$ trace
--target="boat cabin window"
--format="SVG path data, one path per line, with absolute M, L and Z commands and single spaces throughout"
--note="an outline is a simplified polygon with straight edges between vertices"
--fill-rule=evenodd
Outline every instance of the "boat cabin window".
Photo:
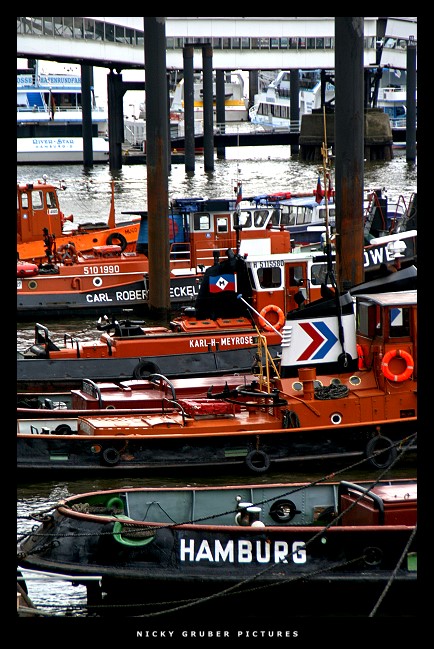
M 266 268 L 257 268 L 257 275 L 260 287 L 263 288 L 274 288 L 281 287 L 282 283 L 282 275 L 281 268 L 277 267 L 270 267 Z
M 326 209 L 325 207 L 318 210 L 319 218 L 323 220 L 327 219 L 326 218 Z M 329 217 L 335 217 L 335 210 L 336 209 L 328 207 L 328 213 Z
M 274 209 L 271 216 L 271 219 L 270 223 L 274 226 L 279 226 L 281 221 L 280 216 L 280 210 L 276 209 Z
M 285 208 L 282 212 L 282 224 L 289 225 L 294 225 L 295 223 L 296 218 L 297 214 L 297 208 L 293 206 L 290 206 L 286 212 Z
M 22 209 L 28 209 L 29 207 L 29 196 L 27 192 L 24 192 L 20 194 L 21 198 L 21 201 Z M 17 198 L 18 200 L 18 196 L 17 194 Z
M 378 322 L 379 318 L 377 312 L 377 306 L 360 300 L 357 300 L 357 333 L 368 338 L 374 338 L 380 327 L 381 323 Z
M 228 218 L 226 217 L 217 217 L 216 220 L 216 229 L 217 233 L 227 233 L 228 231 Z
M 285 213 L 282 211 L 280 215 L 280 225 L 285 226 L 291 225 L 291 220 L 290 213 L 287 212 Z
M 310 280 L 312 285 L 319 285 L 325 282 L 327 270 L 327 263 L 316 263 L 311 265 L 311 275 Z M 335 264 L 334 261 L 332 265 L 334 275 L 336 270 L 335 268 Z
M 304 284 L 303 267 L 303 266 L 299 265 L 301 266 L 296 266 L 290 267 L 289 271 L 290 285 L 293 286 L 301 286 Z
M 398 307 L 389 309 L 389 334 L 391 338 L 395 337 L 399 337 L 410 336 L 410 308 L 396 308 Z
M 255 210 L 254 213 L 254 223 L 255 227 L 263 227 L 265 224 L 269 215 L 268 210 Z
M 248 211 L 243 210 L 238 216 L 238 225 L 244 228 L 250 228 L 252 224 L 252 217 L 250 212 Z M 236 222 L 235 219 L 237 215 L 235 213 L 234 215 L 234 223 Z
M 210 230 L 210 214 L 197 213 L 195 215 L 194 213 L 193 225 L 194 231 L 197 231 Z
M 47 203 L 47 207 L 50 208 L 57 208 L 56 200 L 56 196 L 54 192 L 50 191 L 46 194 Z
M 35 191 L 32 191 L 32 207 L 34 210 L 43 208 L 43 193 L 40 191 Z
M 312 209 L 305 207 L 301 207 L 297 209 L 296 224 L 312 223 Z

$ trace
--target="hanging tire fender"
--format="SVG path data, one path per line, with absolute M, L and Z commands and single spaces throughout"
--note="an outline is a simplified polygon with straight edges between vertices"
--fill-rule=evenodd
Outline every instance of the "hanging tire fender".
M 119 245 L 121 248 L 122 253 L 126 248 L 127 246 L 127 241 L 124 235 L 120 233 L 116 232 L 114 232 L 108 236 L 106 241 L 106 245 Z
M 387 437 L 380 435 L 376 435 L 369 440 L 366 446 L 365 453 L 370 464 L 377 469 L 382 469 L 386 468 L 393 463 L 397 456 L 397 450 L 392 441 Z M 377 455 L 380 450 L 382 452 Z
M 143 379 L 148 378 L 152 374 L 161 374 L 160 370 L 157 365 L 153 362 L 145 359 L 142 359 L 136 366 L 133 371 L 133 379 Z
M 101 459 L 103 463 L 107 466 L 114 466 L 118 464 L 120 460 L 120 453 L 114 447 L 108 447 L 103 450 Z
M 255 473 L 265 473 L 269 469 L 270 465 L 270 458 L 264 451 L 260 450 L 254 450 L 249 452 L 245 458 L 246 464 L 249 470 Z

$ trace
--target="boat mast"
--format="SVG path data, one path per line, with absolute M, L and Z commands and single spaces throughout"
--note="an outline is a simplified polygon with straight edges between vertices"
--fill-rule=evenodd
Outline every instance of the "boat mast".
M 345 371 L 351 358 L 346 352 L 345 347 L 345 338 L 342 320 L 342 308 L 340 300 L 340 293 L 333 268 L 332 253 L 329 226 L 329 222 L 328 199 L 329 201 L 327 182 L 330 182 L 331 173 L 330 166 L 330 161 L 328 152 L 327 141 L 326 118 L 325 107 L 323 107 L 323 117 L 324 139 L 321 150 L 323 162 L 324 193 L 326 213 L 325 220 L 326 233 L 325 231 L 326 242 L 325 249 L 327 268 L 325 280 L 325 286 L 329 283 L 333 287 L 334 297 L 336 305 L 338 324 L 338 330 L 339 340 L 342 351 L 337 360 Z
M 323 107 L 323 119 L 324 139 L 321 150 L 323 164 L 322 165 L 324 188 L 325 210 L 325 238 L 326 242 L 325 247 L 325 251 L 327 262 L 326 284 L 330 283 L 337 292 L 337 282 L 334 274 L 332 260 L 329 221 L 329 208 L 328 204 L 329 200 L 328 191 L 328 184 L 330 187 L 330 163 L 327 144 L 327 139 L 326 120 L 325 107 Z

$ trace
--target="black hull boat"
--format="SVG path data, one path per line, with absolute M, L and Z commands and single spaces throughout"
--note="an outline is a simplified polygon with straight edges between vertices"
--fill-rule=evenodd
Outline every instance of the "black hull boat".
M 403 617 L 416 615 L 417 551 L 416 533 L 417 511 L 417 480 L 377 480 L 370 482 L 337 482 L 170 488 L 129 488 L 76 495 L 58 503 L 50 514 L 34 517 L 42 523 L 18 547 L 18 565 L 23 568 L 70 575 L 74 582 L 87 585 L 88 613 L 103 617 L 112 615 L 115 606 L 117 616 L 138 616 L 142 619 L 158 614 L 158 621 L 184 623 L 193 617 L 201 623 L 214 622 L 216 606 L 225 624 L 272 623 L 295 616 L 396 616 L 398 610 Z
M 415 425 L 412 420 L 402 425 L 380 421 L 364 426 L 343 426 L 338 429 L 326 425 L 322 430 L 306 427 L 286 429 L 278 418 L 256 417 L 249 428 L 246 415 L 231 427 L 215 421 L 210 427 L 205 420 L 200 428 L 181 425 L 179 417 L 172 414 L 162 415 L 153 410 L 126 417 L 93 416 L 51 420 L 18 420 L 17 451 L 17 475 L 22 482 L 42 476 L 60 477 L 107 476 L 137 476 L 156 471 L 166 474 L 190 471 L 212 471 L 218 473 L 237 470 L 247 474 L 260 474 L 286 466 L 299 468 L 307 462 L 313 465 L 341 466 L 345 462 L 352 461 L 363 467 L 365 471 L 373 471 L 387 467 L 399 458 L 414 466 L 417 449 L 417 435 L 414 431 Z M 216 402 L 213 407 L 218 408 L 221 404 Z

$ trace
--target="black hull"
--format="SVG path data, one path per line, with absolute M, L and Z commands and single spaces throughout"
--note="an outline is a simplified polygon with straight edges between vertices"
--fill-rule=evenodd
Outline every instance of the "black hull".
M 189 470 L 208 469 L 219 472 L 234 469 L 252 474 L 261 474 L 280 466 L 320 462 L 334 467 L 350 460 L 359 461 L 371 454 L 368 444 L 379 422 L 371 425 L 317 431 L 290 429 L 285 433 L 264 433 L 259 436 L 255 434 L 234 434 L 220 436 L 198 437 L 186 435 L 180 438 L 162 439 L 148 437 L 103 436 L 39 434 L 17 435 L 17 469 L 20 480 L 25 481 L 41 475 L 60 476 L 106 475 L 110 477 L 148 473 L 155 470 L 167 473 Z M 405 438 L 416 430 L 416 421 L 406 421 L 400 425 L 383 423 L 381 429 L 386 441 L 374 450 L 384 452 L 363 464 L 366 470 L 376 470 L 387 467 L 397 456 L 398 451 L 390 448 L 390 443 L 405 446 L 404 460 L 414 461 L 411 455 L 418 450 L 415 443 L 410 444 Z M 56 428 L 57 422 L 53 420 L 52 431 Z
M 165 578 L 160 584 L 147 583 L 147 588 L 152 587 L 154 602 L 173 602 L 164 606 L 152 605 L 152 601 L 141 607 L 136 604 L 143 601 L 144 584 L 137 585 L 129 579 L 130 591 L 124 585 L 123 596 L 119 591 L 119 583 L 102 580 L 102 588 L 110 592 L 104 600 L 104 606 L 88 609 L 102 616 L 110 616 L 110 606 L 120 606 L 120 615 L 147 615 L 158 612 L 162 615 L 157 618 L 166 624 L 170 622 L 181 623 L 186 620 L 199 617 L 202 623 L 215 624 L 215 610 L 217 605 L 221 617 L 231 624 L 247 624 L 252 628 L 266 624 L 272 628 L 284 626 L 283 620 L 294 617 L 369 617 L 390 581 L 391 572 L 380 573 L 373 576 L 340 574 L 319 576 L 314 579 L 305 581 L 296 579 L 293 583 L 257 586 L 255 581 L 251 586 L 251 591 L 225 595 L 214 598 L 214 594 L 234 586 L 234 581 L 223 581 L 207 588 L 203 585 L 198 594 L 197 580 L 190 581 L 181 579 L 174 581 Z M 410 601 L 402 613 L 403 617 L 416 616 L 419 610 L 416 602 L 418 590 L 416 574 L 395 577 L 391 591 L 379 607 L 376 617 L 396 617 L 404 602 Z M 200 600 L 211 596 L 210 601 L 182 608 L 183 603 L 194 596 Z M 161 613 L 171 607 L 174 611 Z
M 109 308 L 111 314 L 118 314 L 128 312 L 143 314 L 149 309 L 148 298 L 148 292 L 143 281 L 134 281 L 121 286 L 106 289 L 83 292 L 21 294 L 17 291 L 17 316 L 19 321 L 38 321 L 44 318 L 105 316 Z M 183 306 L 194 306 L 199 291 L 200 279 L 196 276 L 170 279 L 170 304 L 172 308 L 179 308 Z
M 89 358 L 52 360 L 48 359 L 17 358 L 17 392 L 33 391 L 35 383 L 39 390 L 56 390 L 80 388 L 83 379 L 87 378 L 96 381 L 119 381 L 136 378 L 134 371 L 142 360 L 148 360 L 148 373 L 158 373 L 170 378 L 214 376 L 241 372 L 251 373 L 258 347 L 228 350 L 227 351 L 160 356 L 147 359 L 140 357 L 116 358 Z M 280 345 L 272 345 L 268 348 L 274 359 L 281 353 Z
M 163 621 L 182 622 L 193 617 L 202 623 L 215 622 L 217 606 L 219 618 L 227 623 L 266 622 L 284 622 L 292 616 L 354 616 L 368 617 L 389 584 L 386 596 L 379 606 L 378 614 L 412 616 L 417 613 L 417 573 L 407 566 L 407 557 L 397 569 L 404 548 L 416 552 L 416 541 L 410 541 L 413 528 L 384 526 L 335 528 L 319 535 L 320 528 L 267 528 L 265 532 L 246 528 L 212 530 L 207 526 L 199 530 L 190 525 L 180 529 L 165 527 L 155 532 L 152 540 L 132 547 L 115 540 L 113 522 L 93 524 L 63 519 L 60 523 L 47 523 L 48 538 L 32 539 L 22 545 L 19 557 L 20 567 L 72 575 L 75 581 L 87 585 L 89 612 L 102 616 L 112 615 L 115 606 L 117 616 L 146 616 L 154 612 L 163 613 L 157 618 Z M 274 553 L 277 547 L 294 548 L 306 543 L 306 561 L 288 556 L 287 561 L 274 563 Z M 101 587 L 95 582 L 86 581 L 86 577 L 101 575 Z M 215 548 L 233 547 L 234 551 L 226 555 Z M 62 543 L 52 542 L 57 532 Z M 187 548 L 181 559 L 181 547 Z M 204 541 L 208 550 L 202 551 Z

